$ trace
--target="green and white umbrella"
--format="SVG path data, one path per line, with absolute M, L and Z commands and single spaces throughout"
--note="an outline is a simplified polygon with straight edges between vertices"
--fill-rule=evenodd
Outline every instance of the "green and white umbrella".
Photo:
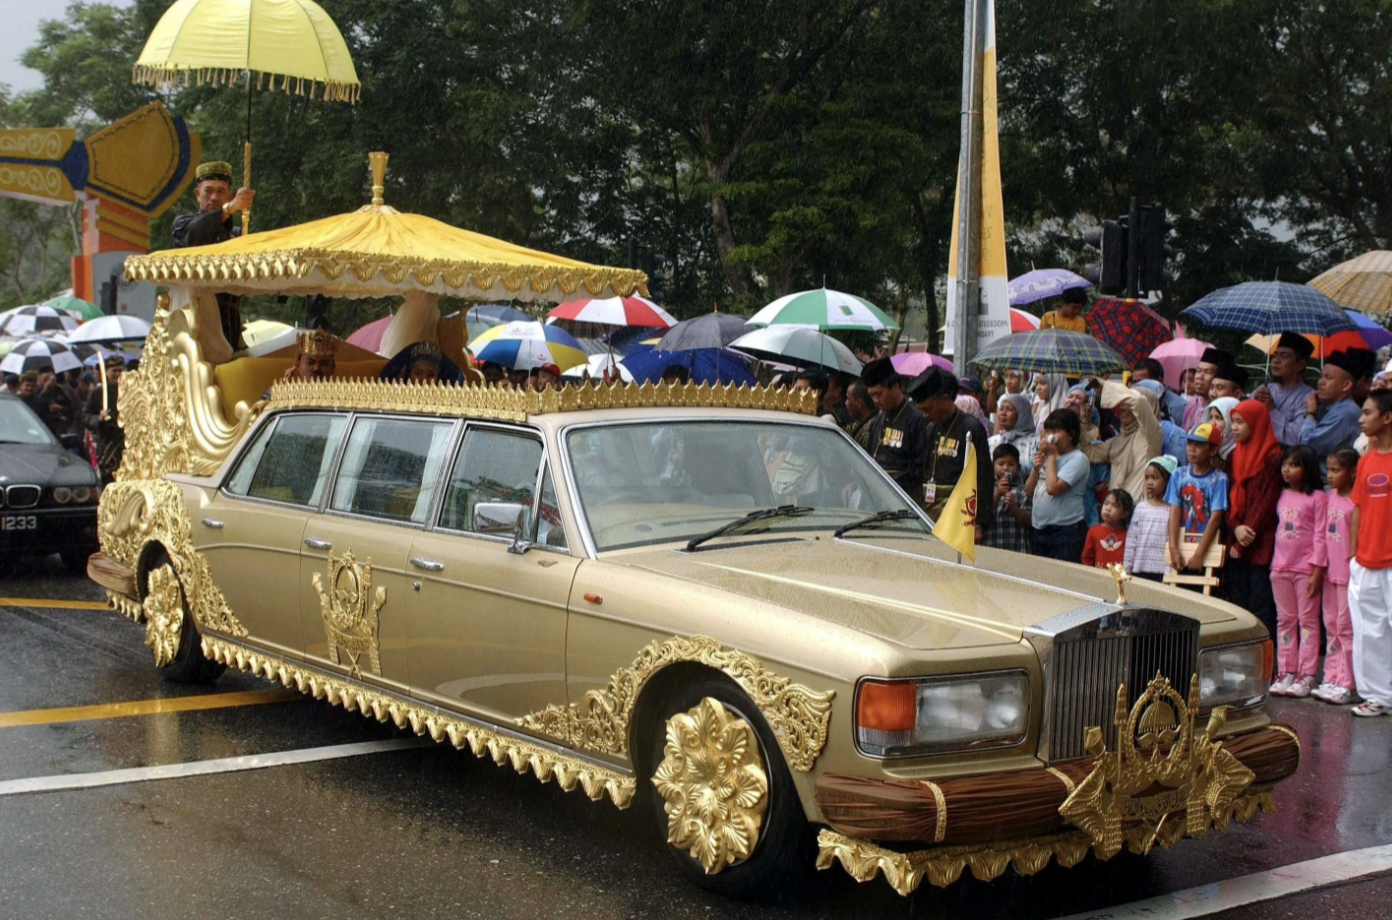
M 875 332 L 898 329 L 898 323 L 868 300 L 848 294 L 823 288 L 784 296 L 767 305 L 748 320 L 749 325 L 760 326 L 785 325 L 805 325 L 822 329 L 854 330 Z

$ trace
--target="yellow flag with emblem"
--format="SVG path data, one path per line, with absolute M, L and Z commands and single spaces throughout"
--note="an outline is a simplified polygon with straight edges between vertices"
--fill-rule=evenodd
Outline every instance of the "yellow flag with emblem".
M 974 563 L 975 532 L 978 504 L 981 498 L 978 494 L 977 458 L 969 436 L 966 440 L 967 450 L 960 476 L 944 506 L 934 530 L 936 536 Z

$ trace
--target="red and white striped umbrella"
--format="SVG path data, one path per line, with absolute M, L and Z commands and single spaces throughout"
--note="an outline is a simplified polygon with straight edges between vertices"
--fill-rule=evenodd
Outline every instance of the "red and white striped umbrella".
M 637 295 L 601 299 L 587 298 L 562 303 L 547 314 L 549 320 L 561 319 L 618 326 L 669 328 L 678 322 L 673 316 L 652 301 Z

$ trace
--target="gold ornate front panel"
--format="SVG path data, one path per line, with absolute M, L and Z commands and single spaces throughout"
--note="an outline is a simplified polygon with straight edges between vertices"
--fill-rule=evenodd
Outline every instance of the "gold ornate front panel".
M 152 570 L 148 576 L 148 589 L 142 605 L 142 611 L 146 624 L 145 644 L 151 649 L 156 667 L 162 667 L 172 661 L 178 650 L 182 634 L 183 608 L 178 578 L 171 565 L 165 564 Z
M 563 706 L 553 704 L 518 720 L 524 728 L 559 739 L 579 749 L 619 755 L 627 754 L 629 726 L 635 704 L 645 683 L 662 668 L 678 662 L 697 662 L 722 671 L 743 688 L 771 726 L 790 769 L 808 773 L 826 743 L 833 691 L 818 692 L 769 672 L 757 658 L 736 650 L 724 648 L 713 637 L 675 637 L 646 646 L 630 666 L 614 673 L 605 689 L 588 691 L 579 703 Z
M 194 548 L 182 490 L 172 482 L 157 479 L 144 481 L 117 481 L 103 490 L 98 510 L 98 526 L 103 553 L 135 572 L 146 544 L 153 542 L 162 545 L 168 554 L 196 624 L 200 630 L 213 630 L 235 636 L 246 636 L 246 630 L 230 610 L 223 595 L 214 583 L 205 557 Z
M 667 721 L 664 755 L 651 780 L 666 804 L 669 844 L 687 851 L 700 862 L 707 874 L 715 874 L 734 862 L 749 857 L 757 843 L 768 800 L 768 778 L 760 752 L 757 734 L 748 722 L 735 716 L 719 701 L 707 696 L 692 710 L 674 715 Z
M 340 650 L 348 657 L 351 677 L 361 677 L 360 658 L 365 652 L 368 656 L 371 674 L 382 675 L 378 629 L 380 609 L 386 601 L 386 590 L 383 586 L 373 589 L 371 560 L 358 565 L 352 551 L 348 550 L 339 558 L 327 558 L 327 580 L 321 580 L 319 573 L 313 573 L 312 582 L 320 601 L 322 618 L 328 644 L 328 659 L 340 665 Z
M 1185 835 L 1199 837 L 1211 826 L 1225 827 L 1233 815 L 1236 805 L 1256 776 L 1216 740 L 1226 726 L 1226 707 L 1215 708 L 1204 731 L 1196 732 L 1198 708 L 1198 675 L 1193 675 L 1187 702 L 1159 672 L 1128 711 L 1128 693 L 1124 683 L 1118 690 L 1114 720 L 1118 750 L 1107 753 L 1100 728 L 1087 729 L 1087 748 L 1095 756 L 1095 767 L 1058 809 L 1065 818 L 1091 836 L 1098 857 L 1107 858 L 1118 853 L 1124 843 L 1137 853 L 1146 854 L 1157 843 L 1168 847 Z

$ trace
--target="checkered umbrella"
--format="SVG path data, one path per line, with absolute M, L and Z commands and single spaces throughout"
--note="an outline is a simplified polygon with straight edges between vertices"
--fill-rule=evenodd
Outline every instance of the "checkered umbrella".
M 1210 326 L 1242 330 L 1267 335 L 1289 332 L 1327 335 L 1356 328 L 1343 311 L 1325 295 L 1306 285 L 1272 281 L 1268 282 L 1247 282 L 1214 291 L 1184 310 L 1182 314 Z
M 1067 330 L 1045 328 L 999 338 L 981 351 L 969 362 L 985 368 L 1002 371 L 1011 369 L 1047 374 L 1059 374 L 1072 377 L 1107 374 L 1125 370 L 1130 366 L 1125 359 L 1110 347 L 1092 336 Z
M 1374 250 L 1335 266 L 1308 282 L 1309 286 L 1323 293 L 1341 306 L 1372 314 L 1392 315 L 1392 251 Z
M 0 326 L 0 333 L 12 335 L 27 335 L 37 332 L 63 332 L 76 329 L 80 322 L 64 310 L 46 305 L 22 306 L 8 312 Z
M 1114 349 L 1133 366 L 1140 360 L 1150 355 L 1153 350 L 1173 338 L 1168 323 L 1143 302 L 1111 298 L 1098 298 L 1087 314 L 1088 328 L 1095 337 Z
M 59 373 L 82 367 L 82 361 L 68 345 L 53 339 L 27 339 L 16 344 L 0 362 L 0 372 L 20 374 L 30 370 L 36 371 L 51 367 L 55 371 Z

